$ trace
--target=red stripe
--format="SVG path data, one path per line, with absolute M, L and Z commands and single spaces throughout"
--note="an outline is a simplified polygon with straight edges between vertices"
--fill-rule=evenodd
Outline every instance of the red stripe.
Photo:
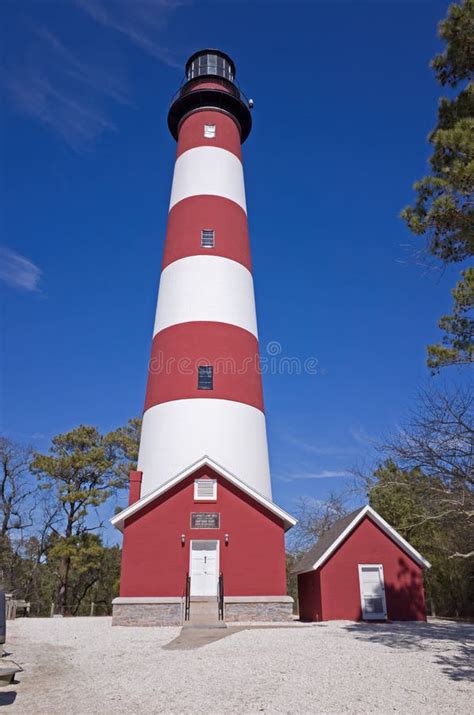
M 235 121 L 228 115 L 216 110 L 196 110 L 184 120 L 179 130 L 179 134 L 177 148 L 177 158 L 186 151 L 193 148 L 204 146 L 209 146 L 223 148 L 233 153 L 242 161 L 240 135 L 240 131 Z M 204 138 L 204 124 L 211 124 L 216 125 L 216 136 L 213 138 Z
M 184 199 L 173 206 L 169 214 L 167 232 L 162 265 L 163 269 L 172 262 L 188 256 L 201 255 L 225 257 L 240 263 L 251 271 L 251 262 L 248 232 L 247 216 L 241 207 L 233 201 L 222 197 L 205 195 L 199 195 Z M 215 229 L 215 247 L 211 249 L 201 248 L 201 229 Z
M 152 353 L 149 365 L 145 410 L 160 403 L 182 399 L 199 398 L 232 400 L 253 406 L 263 411 L 263 399 L 259 360 L 258 341 L 251 333 L 239 327 L 228 324 L 207 321 L 178 324 L 160 331 L 153 340 Z M 214 369 L 214 390 L 198 390 L 198 365 L 212 365 Z

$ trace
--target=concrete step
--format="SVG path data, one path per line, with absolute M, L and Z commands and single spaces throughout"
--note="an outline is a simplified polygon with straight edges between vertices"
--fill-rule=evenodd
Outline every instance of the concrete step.
M 193 623 L 189 621 L 183 624 L 183 628 L 188 629 L 206 630 L 209 629 L 226 629 L 227 625 L 223 621 L 219 621 L 210 623 Z
M 218 616 L 218 604 L 216 599 L 201 599 L 197 600 L 191 600 L 190 607 L 190 618 L 187 623 L 192 626 L 202 626 L 219 625 L 220 623 Z

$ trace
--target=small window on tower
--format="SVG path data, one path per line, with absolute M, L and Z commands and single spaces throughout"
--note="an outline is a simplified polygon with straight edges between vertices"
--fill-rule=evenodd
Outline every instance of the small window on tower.
M 194 483 L 194 501 L 205 500 L 217 500 L 217 480 L 213 479 L 196 479 Z
M 212 124 L 205 124 L 204 127 L 204 137 L 207 138 L 215 138 L 216 134 L 216 125 Z
M 209 390 L 213 390 L 213 367 L 208 365 L 204 366 L 198 366 L 198 389 Z
M 201 246 L 205 248 L 214 248 L 215 244 L 215 234 L 214 230 L 208 229 L 203 229 L 201 232 Z

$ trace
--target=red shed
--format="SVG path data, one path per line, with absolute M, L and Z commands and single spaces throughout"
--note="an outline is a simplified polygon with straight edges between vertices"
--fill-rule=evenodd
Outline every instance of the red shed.
M 305 621 L 349 620 L 426 620 L 423 574 L 424 569 L 431 566 L 418 552 L 370 506 L 365 506 L 338 520 L 301 559 L 292 570 L 298 575 L 298 594 L 300 618 Z

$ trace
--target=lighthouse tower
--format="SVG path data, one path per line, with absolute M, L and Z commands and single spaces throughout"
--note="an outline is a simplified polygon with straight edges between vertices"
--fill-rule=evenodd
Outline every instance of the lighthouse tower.
M 177 146 L 146 393 L 137 471 L 131 473 L 129 506 L 111 521 L 124 535 L 120 597 L 114 601 L 114 624 L 170 624 L 191 618 L 208 598 L 209 618 L 221 616 L 227 620 L 282 619 L 291 615 L 291 599 L 286 595 L 284 533 L 296 521 L 273 503 L 259 360 L 259 350 L 241 146 L 251 132 L 250 104 L 235 82 L 236 68 L 230 57 L 221 51 L 207 49 L 193 54 L 186 64 L 186 80 L 172 101 L 167 121 Z

